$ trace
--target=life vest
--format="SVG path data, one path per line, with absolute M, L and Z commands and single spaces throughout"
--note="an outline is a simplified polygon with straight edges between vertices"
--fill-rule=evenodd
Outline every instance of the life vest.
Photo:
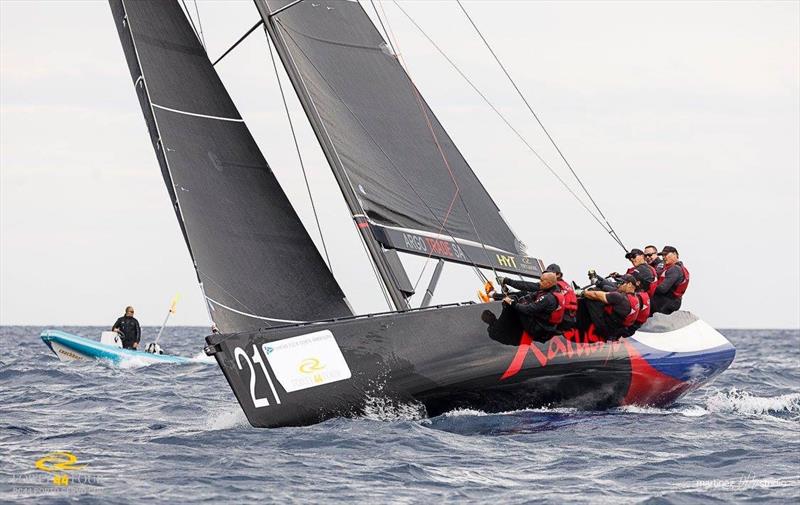
M 636 295 L 639 300 L 639 311 L 636 320 L 640 325 L 645 323 L 650 316 L 651 308 L 650 301 L 651 299 L 649 293 L 645 291 L 641 291 L 636 293 Z M 655 285 L 655 282 L 652 284 Z
M 563 320 L 565 311 L 565 294 L 561 292 L 555 290 L 551 292 L 555 297 L 558 304 L 557 308 L 552 311 L 548 320 L 548 324 L 556 325 L 560 324 Z
M 566 281 L 562 280 L 558 280 L 557 284 L 560 289 L 564 299 L 564 306 L 565 312 L 574 317 L 578 307 L 577 297 L 573 288 Z
M 622 326 L 626 328 L 634 324 L 637 320 L 640 311 L 639 298 L 634 294 L 624 293 L 629 303 L 630 308 L 628 313 L 622 321 Z M 605 305 L 604 310 L 607 314 L 612 315 L 613 313 L 613 306 L 609 304 Z
M 690 273 L 682 263 L 679 261 L 670 266 L 665 267 L 658 279 L 657 285 L 659 285 L 665 281 L 667 271 L 674 267 L 680 268 L 683 274 L 683 280 L 672 288 L 672 296 L 676 299 L 681 299 L 687 290 L 690 279 Z
M 647 266 L 650 270 L 653 275 L 653 280 L 647 290 L 648 300 L 653 297 L 658 284 L 658 280 L 659 276 L 656 269 L 652 265 L 647 264 Z

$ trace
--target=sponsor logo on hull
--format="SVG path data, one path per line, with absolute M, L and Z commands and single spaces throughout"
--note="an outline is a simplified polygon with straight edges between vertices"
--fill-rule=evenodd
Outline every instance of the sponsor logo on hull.
M 351 372 L 331 331 L 324 330 L 316 332 L 267 343 L 262 345 L 262 349 L 278 381 L 288 393 L 343 380 L 351 378 Z

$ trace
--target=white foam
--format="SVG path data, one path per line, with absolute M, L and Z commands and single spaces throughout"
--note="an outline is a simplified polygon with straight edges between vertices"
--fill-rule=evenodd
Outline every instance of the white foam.
M 192 362 L 201 363 L 212 364 L 216 363 L 215 357 L 206 355 L 204 351 L 200 351 L 199 353 L 191 358 Z
M 236 406 L 230 410 L 226 410 L 213 413 L 206 419 L 205 425 L 205 429 L 210 431 L 231 429 L 241 427 L 245 427 L 249 425 L 249 423 L 243 411 L 237 406 Z
M 712 412 L 733 412 L 747 414 L 758 415 L 780 413 L 800 413 L 800 393 L 791 393 L 773 397 L 763 397 L 755 396 L 750 393 L 733 388 L 727 391 L 718 392 L 706 400 L 706 408 Z
M 423 419 L 427 416 L 425 408 L 421 403 L 413 402 L 399 402 L 383 396 L 369 396 L 366 400 L 362 417 L 370 420 L 389 421 L 413 421 Z

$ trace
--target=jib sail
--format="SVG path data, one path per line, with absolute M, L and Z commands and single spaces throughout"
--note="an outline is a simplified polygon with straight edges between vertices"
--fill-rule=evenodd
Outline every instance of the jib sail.
M 327 267 L 263 157 L 177 2 L 159 1 L 110 0 L 113 16 L 164 179 L 214 322 L 222 332 L 227 333 L 281 324 L 350 315 L 343 293 Z M 307 300 L 308 289 L 313 289 L 313 301 Z
M 464 263 L 533 275 L 541 274 L 541 262 L 526 255 L 525 248 L 505 223 L 494 202 L 420 94 L 381 35 L 358 2 L 323 0 L 256 0 L 256 4 L 353 213 L 359 228 L 371 230 L 371 238 L 387 248 Z

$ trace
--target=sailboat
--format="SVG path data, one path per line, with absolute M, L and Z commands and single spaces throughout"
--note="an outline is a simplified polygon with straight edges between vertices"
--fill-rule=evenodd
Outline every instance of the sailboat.
M 339 284 L 276 179 L 218 75 L 192 23 L 176 1 L 110 0 L 111 10 L 155 152 L 211 317 L 220 332 L 207 336 L 205 353 L 214 356 L 251 425 L 259 427 L 307 425 L 337 416 L 359 415 L 375 397 L 416 405 L 432 416 L 458 408 L 501 411 L 549 405 L 595 409 L 634 404 L 664 406 L 713 379 L 733 362 L 736 350 L 724 336 L 691 313 L 658 314 L 630 337 L 608 342 L 589 331 L 575 331 L 537 343 L 524 334 L 511 345 L 491 339 L 480 315 L 487 309 L 499 314 L 500 304 L 466 302 L 428 306 L 444 263 L 533 279 L 542 276 L 544 262 L 530 255 L 404 69 L 393 48 L 357 0 L 254 0 L 263 26 L 301 104 L 344 198 L 371 264 L 392 310 L 384 313 L 354 314 Z M 408 303 L 415 290 L 403 266 L 403 255 L 416 255 L 438 261 L 424 300 L 418 308 Z

